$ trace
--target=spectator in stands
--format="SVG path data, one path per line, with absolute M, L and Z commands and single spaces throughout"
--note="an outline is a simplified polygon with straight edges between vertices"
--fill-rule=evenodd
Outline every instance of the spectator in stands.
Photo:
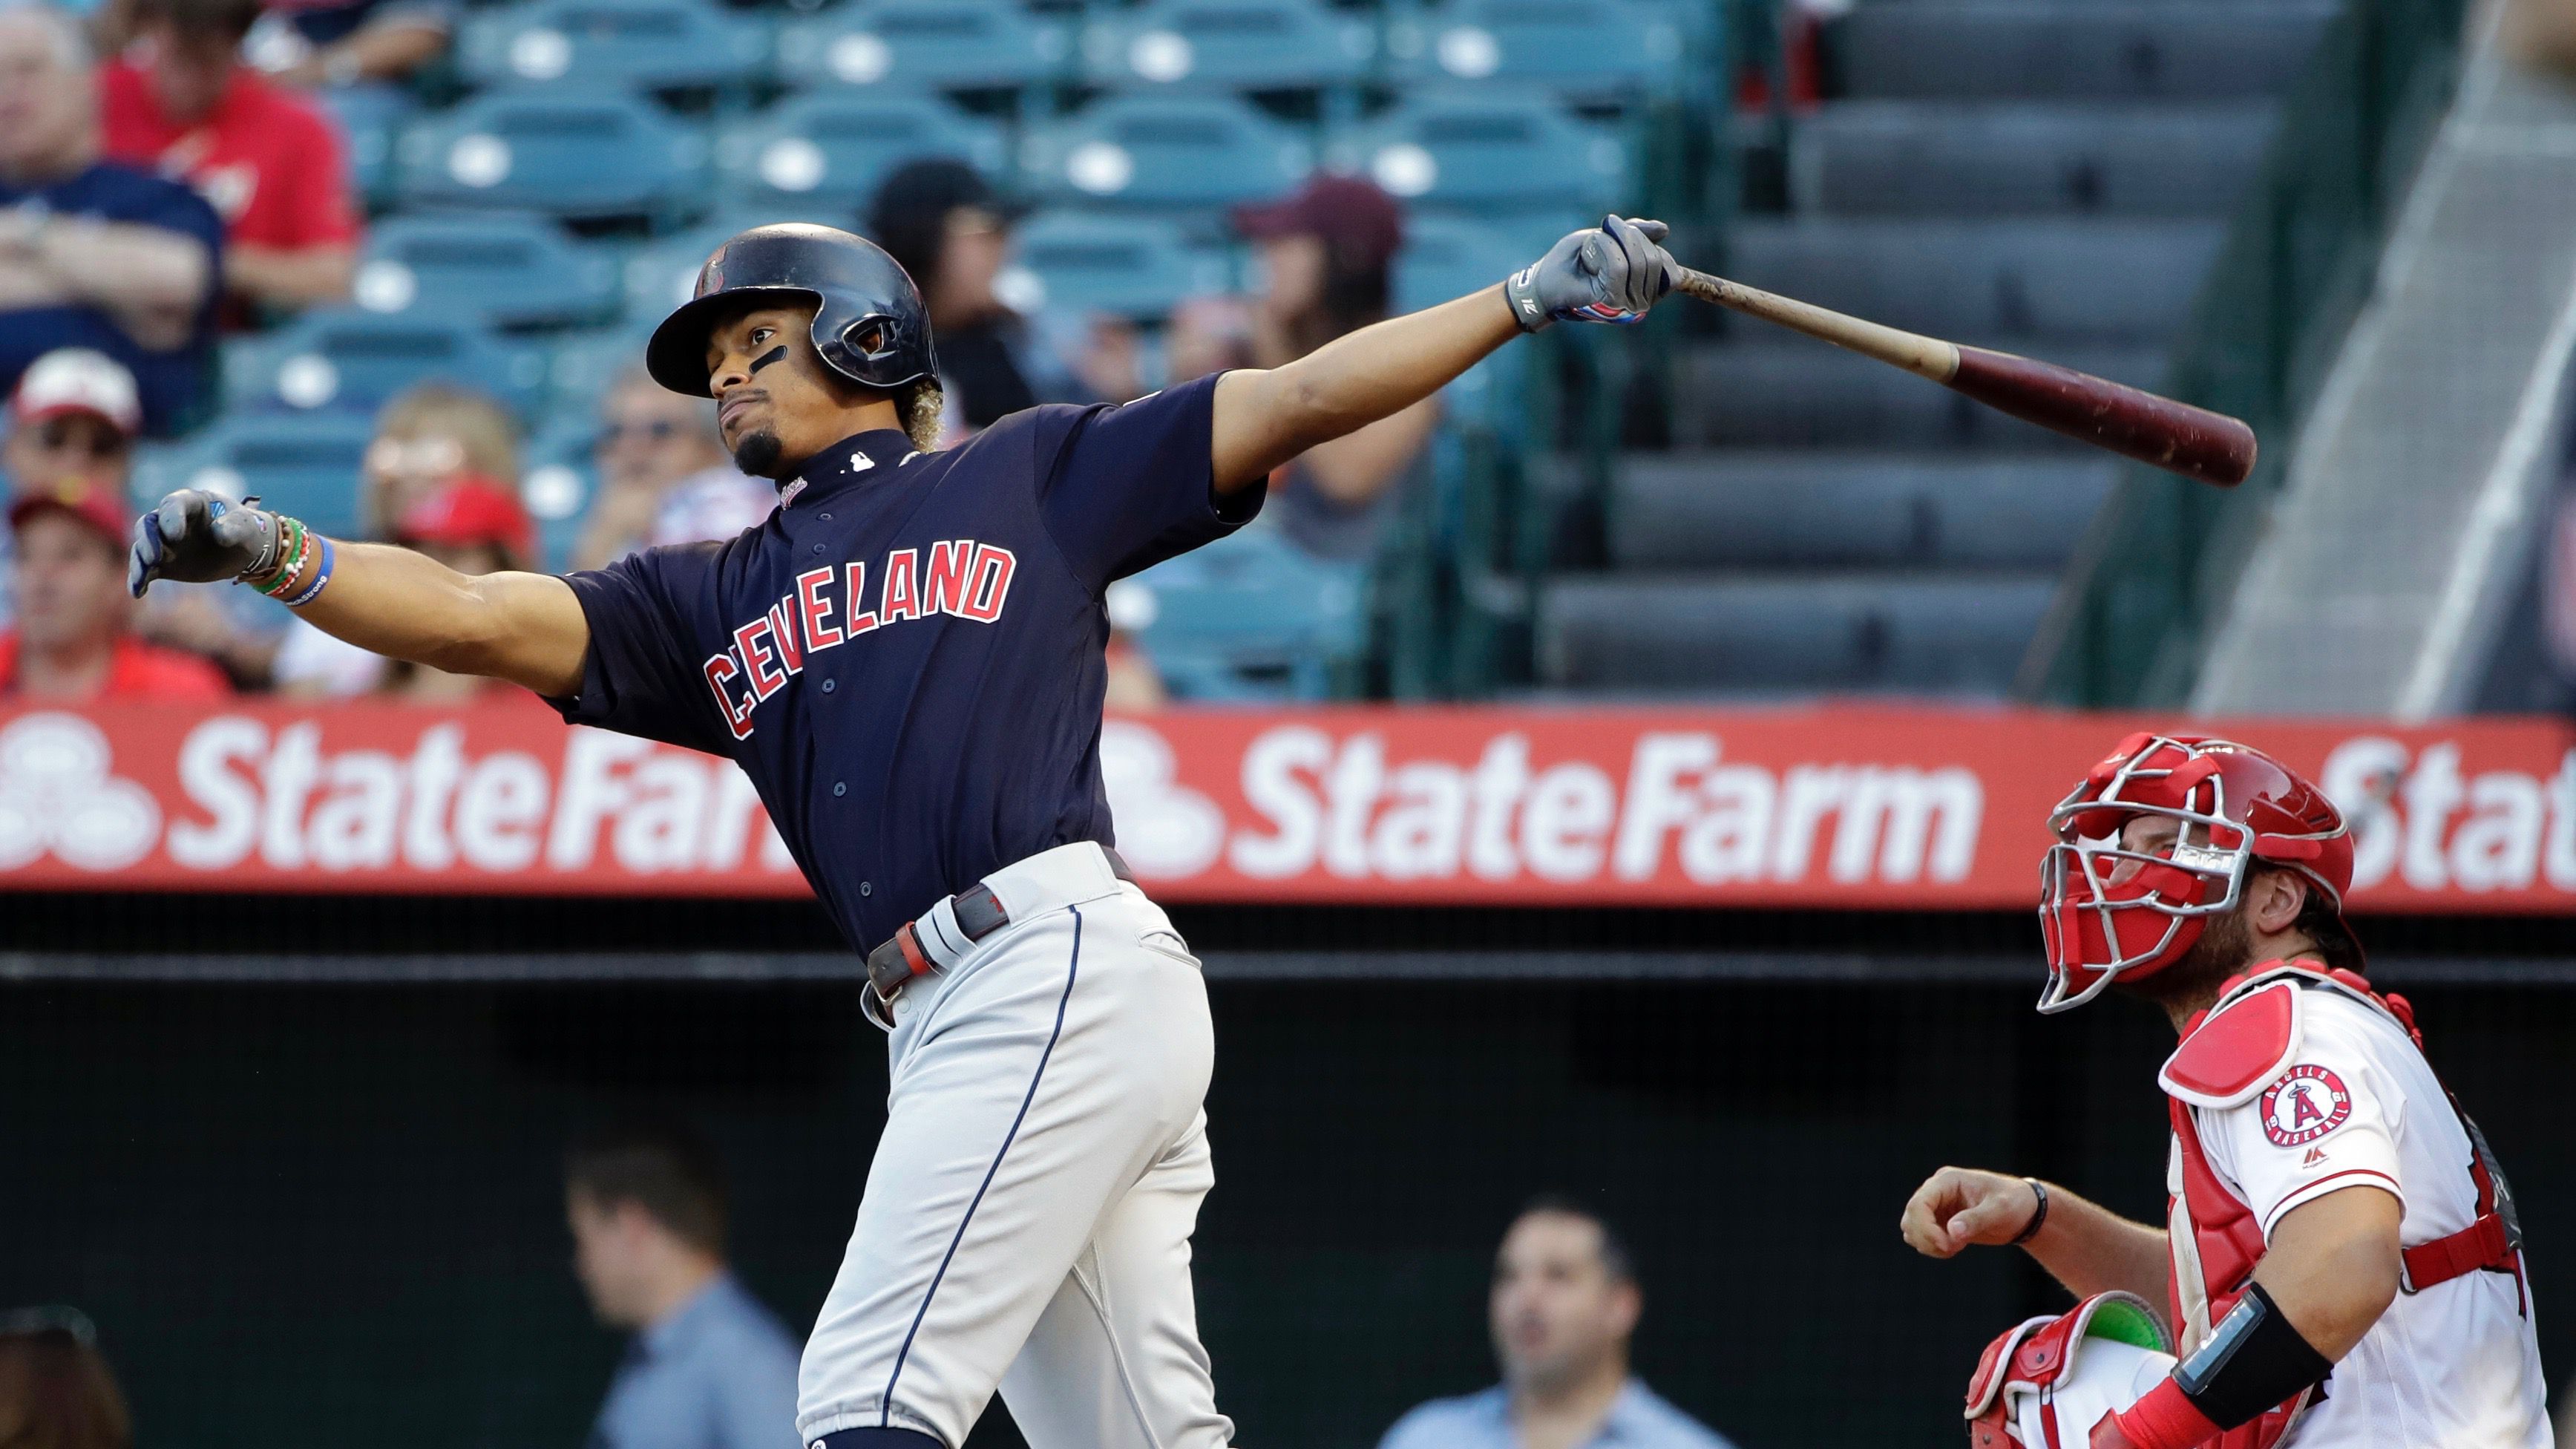
M 773 484 L 743 474 L 720 444 L 712 401 L 683 397 L 659 386 L 637 365 L 620 374 L 602 399 L 600 428 L 593 452 L 598 488 L 570 562 L 575 569 L 594 569 L 645 546 L 728 538 L 762 522 L 777 504 Z
M 125 585 L 125 556 L 135 512 L 122 494 L 88 474 L 67 473 L 45 488 L 17 493 L 7 512 L 16 552 L 10 583 L 16 615 L 12 628 L 0 632 L 0 697 L 20 696 L 65 702 L 219 699 L 232 691 L 223 673 L 205 659 L 145 643 L 133 634 L 134 602 Z
M 278 87 L 238 60 L 239 47 L 259 12 L 259 0 L 134 0 L 135 39 L 124 56 L 103 66 L 99 82 L 107 155 L 190 184 L 211 203 L 227 227 L 224 278 L 233 296 L 254 307 L 285 311 L 348 299 L 360 228 L 347 161 L 334 124 L 309 101 Z
M 1169 700 L 1161 675 L 1137 637 L 1152 625 L 1159 612 L 1159 602 L 1150 584 L 1130 577 L 1111 583 L 1105 593 L 1104 605 L 1112 631 L 1106 652 L 1107 673 L 1104 705 L 1108 711 L 1118 713 L 1144 713 L 1161 709 Z
M 575 1245 L 574 1269 L 602 1322 L 636 1333 L 599 1413 L 589 1449 L 798 1449 L 795 1415 L 799 1349 L 776 1318 L 728 1273 L 725 1256 L 726 1198 L 712 1154 L 696 1139 L 668 1129 L 629 1129 L 594 1138 L 573 1150 L 567 1162 L 567 1215 Z
M 131 461 L 131 441 L 140 424 L 140 407 L 131 373 L 103 354 L 88 349 L 62 349 L 39 358 L 20 378 L 9 403 L 9 430 L 0 443 L 0 475 L 6 475 L 6 495 L 49 492 L 68 477 L 89 477 L 123 495 Z M 5 579 L 14 552 L 8 535 L 0 535 L 0 579 Z M 8 603 L 0 599 L 0 626 L 11 618 Z
M 468 576 L 531 569 L 536 553 L 535 525 L 515 490 L 485 476 L 467 475 L 447 483 L 410 506 L 394 525 L 392 539 Z M 452 674 L 404 661 L 386 660 L 376 690 L 379 695 L 419 703 L 453 704 L 516 689 L 505 682 L 479 676 Z
M 271 0 L 243 49 L 253 63 L 282 82 L 302 88 L 399 85 L 447 52 L 459 9 L 454 0 Z
M 1264 289 L 1250 304 L 1247 324 L 1212 307 L 1183 310 L 1168 344 L 1175 377 L 1199 375 L 1223 366 L 1279 367 L 1388 314 L 1391 264 L 1402 240 L 1402 214 L 1393 199 L 1366 179 L 1319 172 L 1293 195 L 1272 204 L 1237 209 L 1235 228 L 1258 247 Z M 1264 517 L 1318 558 L 1361 559 L 1373 552 L 1399 487 L 1421 460 L 1441 417 L 1437 396 L 1346 436 L 1315 447 L 1273 475 Z
M 0 1312 L 0 1445 L 30 1449 L 131 1449 L 131 1419 L 113 1373 L 95 1347 L 95 1330 L 86 1316 L 65 1307 Z
M 479 390 L 444 382 L 426 382 L 404 390 L 381 408 L 360 481 L 360 517 L 368 537 L 390 541 L 405 514 L 447 485 L 469 477 L 490 480 L 515 490 L 520 474 L 517 425 L 507 409 Z M 288 624 L 275 657 L 274 678 L 280 691 L 302 697 L 362 695 L 380 687 L 385 679 L 383 658 L 326 634 L 296 619 Z
M 1022 209 L 999 198 L 972 165 L 954 158 L 925 158 L 901 165 L 882 182 L 865 220 L 865 230 L 905 268 L 923 293 L 938 351 L 940 379 L 950 414 L 945 432 L 953 439 L 969 434 L 1038 401 L 1019 359 L 1026 340 L 1021 318 L 997 297 L 994 286 L 1008 256 L 1010 230 Z
M 212 208 L 186 186 L 101 158 L 87 43 L 78 22 L 52 6 L 20 3 L 0 6 L 0 386 L 12 387 L 33 360 L 62 347 L 87 347 L 113 356 L 136 375 L 146 424 L 155 432 L 172 429 L 196 402 L 205 379 L 220 279 L 222 228 Z
M 1426 1403 L 1401 1418 L 1382 1439 L 1380 1449 L 1585 1449 L 1616 1444 L 1621 1449 L 1728 1449 L 1728 1442 L 1659 1397 L 1629 1373 L 1628 1349 L 1643 1304 L 1627 1249 L 1601 1217 L 1563 1200 L 1543 1198 L 1526 1208 L 1508 1230 L 1498 1255 L 1490 1297 L 1490 1332 L 1505 1375 L 1503 1384 L 1480 1394 Z

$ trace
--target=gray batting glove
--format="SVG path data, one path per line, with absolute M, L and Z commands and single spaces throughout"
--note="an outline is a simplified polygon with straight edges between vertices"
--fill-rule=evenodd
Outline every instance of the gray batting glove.
M 181 490 L 166 495 L 156 508 L 138 519 L 129 559 L 128 586 L 134 597 L 143 597 L 151 581 L 213 582 L 275 568 L 281 535 L 276 515 L 202 490 Z
M 1640 321 L 1653 304 L 1672 290 L 1678 279 L 1680 267 L 1659 244 L 1670 232 L 1661 221 L 1626 219 L 1609 214 L 1599 227 L 1569 234 L 1553 246 L 1539 261 L 1507 278 L 1503 288 L 1515 318 L 1524 331 L 1535 332 L 1557 320 L 1625 324 Z

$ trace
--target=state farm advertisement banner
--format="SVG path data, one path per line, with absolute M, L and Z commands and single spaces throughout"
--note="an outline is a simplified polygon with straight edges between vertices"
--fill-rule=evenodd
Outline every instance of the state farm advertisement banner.
M 1171 900 L 2011 909 L 2032 903 L 2047 809 L 2122 735 L 2172 721 L 2005 710 L 1820 706 L 1774 709 L 1347 708 L 1289 711 L 1192 710 L 1106 724 L 1102 755 L 1122 852 L 1159 897 Z M 563 724 L 531 701 L 439 712 L 364 704 L 261 704 L 201 712 L 135 708 L 0 711 L 0 888 L 794 895 L 806 889 L 746 779 L 727 761 Z M 2576 909 L 2576 733 L 2551 720 L 2486 719 L 2418 730 L 2345 723 L 2244 721 L 2203 728 L 2265 747 L 2316 778 L 2356 821 L 2359 865 L 2356 905 L 2365 910 L 2555 912 Z

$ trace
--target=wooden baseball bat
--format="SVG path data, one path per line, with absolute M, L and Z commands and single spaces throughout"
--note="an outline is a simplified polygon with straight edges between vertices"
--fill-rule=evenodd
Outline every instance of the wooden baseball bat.
M 2054 364 L 1903 331 L 1684 267 L 1677 287 L 1692 297 L 1760 318 L 1931 379 L 1999 411 L 2084 442 L 2219 487 L 2234 487 L 2249 475 L 2258 450 L 2255 434 L 2244 421 Z

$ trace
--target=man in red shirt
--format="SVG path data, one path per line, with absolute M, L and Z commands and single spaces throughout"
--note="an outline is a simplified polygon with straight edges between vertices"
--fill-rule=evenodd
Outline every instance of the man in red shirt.
M 48 486 L 17 495 L 7 512 L 17 551 L 12 585 L 17 611 L 16 627 L 0 633 L 0 698 L 21 697 L 68 703 L 202 700 L 223 698 L 232 692 L 222 672 L 202 658 L 142 643 L 129 632 L 133 605 L 124 581 L 129 509 L 122 498 L 87 474 L 67 474 Z
M 255 305 L 288 310 L 348 299 L 361 229 L 342 142 L 331 122 L 310 103 L 270 83 L 237 59 L 240 43 L 259 13 L 258 0 L 136 0 L 134 44 L 100 70 L 100 103 L 107 155 L 190 184 L 213 205 L 228 229 L 223 271 L 233 296 Z

